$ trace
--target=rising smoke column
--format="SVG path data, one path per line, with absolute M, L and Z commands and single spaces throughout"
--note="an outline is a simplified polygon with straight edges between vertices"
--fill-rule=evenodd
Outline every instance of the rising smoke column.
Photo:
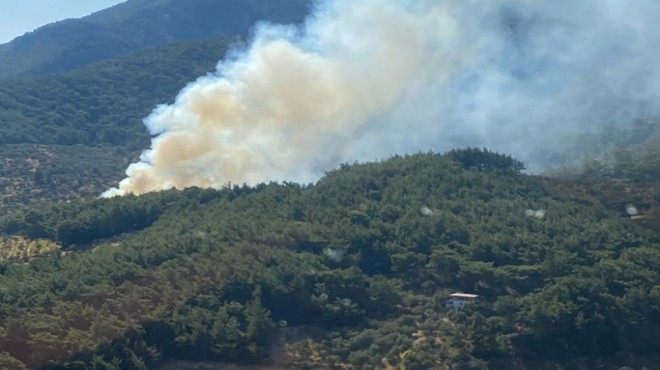
M 456 66 L 465 63 L 463 53 L 449 52 L 461 45 L 450 44 L 457 41 L 456 31 L 451 4 L 440 4 L 436 1 L 416 1 L 415 5 L 383 0 L 354 1 L 340 0 L 322 4 L 303 28 L 264 26 L 257 30 L 254 41 L 246 53 L 219 65 L 215 74 L 201 78 L 184 89 L 172 105 L 159 107 L 144 121 L 154 137 L 151 149 L 143 153 L 140 162 L 130 166 L 118 189 L 111 189 L 105 195 L 117 195 L 191 186 L 218 187 L 229 183 L 254 183 L 271 179 L 306 180 L 346 159 L 348 146 L 360 128 L 393 106 L 411 82 L 418 78 L 421 70 L 430 81 L 444 81 Z
M 625 125 L 636 117 L 658 114 L 660 76 L 655 65 L 659 55 L 657 44 L 660 6 L 651 0 L 519 1 L 433 0 L 338 0 L 320 2 L 303 27 L 260 25 L 248 49 L 219 64 L 216 72 L 192 83 L 183 90 L 172 105 L 159 107 L 144 121 L 153 137 L 151 148 L 127 169 L 127 178 L 103 195 L 110 196 L 192 186 L 210 187 L 272 180 L 311 181 L 341 162 L 383 158 L 392 154 L 432 149 L 438 151 L 462 145 L 484 146 L 513 154 L 526 161 L 543 160 L 548 154 L 562 149 L 573 136 L 612 125 Z

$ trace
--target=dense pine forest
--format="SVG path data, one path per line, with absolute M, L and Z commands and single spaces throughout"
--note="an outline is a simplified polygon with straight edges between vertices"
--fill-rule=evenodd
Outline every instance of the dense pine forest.
M 301 23 L 315 0 L 130 0 L 86 17 L 49 24 L 0 46 L 0 369 L 15 370 L 383 369 L 387 370 L 660 369 L 660 122 L 646 100 L 642 116 L 581 133 L 566 151 L 548 158 L 553 167 L 531 173 L 519 159 L 490 149 L 465 146 L 440 153 L 432 151 L 401 153 L 379 161 L 343 163 L 312 183 L 279 181 L 162 191 L 104 199 L 98 196 L 125 177 L 125 170 L 151 142 L 143 120 L 157 105 L 173 103 L 184 86 L 214 71 L 221 60 L 247 49 L 258 22 Z M 510 35 L 533 28 L 505 6 L 503 26 Z M 449 305 L 451 293 L 475 294 L 478 298 L 458 308 Z M 534 74 L 525 68 L 511 72 L 524 81 Z M 416 117 L 403 118 L 414 128 Z
M 57 243 L 61 248 L 1 262 L 2 368 L 15 369 L 153 369 L 172 361 L 216 361 L 315 369 L 354 368 L 448 369 L 583 368 L 653 367 L 657 363 L 660 308 L 660 236 L 600 204 L 576 200 L 552 179 L 521 174 L 522 164 L 508 156 L 468 148 L 441 155 L 429 153 L 397 157 L 378 163 L 343 165 L 313 185 L 275 183 L 210 190 L 165 191 L 141 196 L 59 204 L 5 217 L 0 223 L 4 234 Z M 479 294 L 481 300 L 458 309 L 444 307 L 450 293 L 457 291 Z

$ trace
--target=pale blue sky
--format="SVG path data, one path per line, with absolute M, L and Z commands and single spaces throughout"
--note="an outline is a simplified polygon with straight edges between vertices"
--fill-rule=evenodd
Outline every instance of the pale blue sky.
M 122 2 L 127 0 L 0 0 L 0 44 L 8 42 L 14 38 L 48 23 L 68 18 L 78 18 Z

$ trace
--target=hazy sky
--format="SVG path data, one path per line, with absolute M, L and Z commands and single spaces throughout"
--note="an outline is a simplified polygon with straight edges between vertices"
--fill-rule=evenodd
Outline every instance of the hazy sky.
M 95 11 L 100 10 L 125 1 L 126 0 L 0 0 L 0 43 L 5 43 L 10 41 L 14 38 L 41 26 L 56 21 L 68 18 L 78 18 L 89 14 Z

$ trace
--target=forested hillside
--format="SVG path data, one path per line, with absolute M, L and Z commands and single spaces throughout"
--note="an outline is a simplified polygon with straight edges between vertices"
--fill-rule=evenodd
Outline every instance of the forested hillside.
M 0 87 L 0 144 L 60 144 L 111 145 L 134 149 L 141 149 L 148 144 L 148 135 L 141 121 L 156 105 L 171 102 L 180 89 L 189 82 L 214 70 L 215 64 L 224 56 L 230 40 L 222 38 L 211 38 L 206 40 L 176 43 L 146 50 L 128 56 L 99 63 L 64 74 L 5 80 Z
M 230 37 L 247 34 L 257 21 L 266 20 L 278 23 L 296 23 L 301 21 L 307 13 L 309 0 L 271 0 L 267 1 L 245 0 L 130 0 L 80 19 L 71 19 L 47 25 L 0 46 L 0 79 L 15 76 L 26 76 L 73 70 L 98 61 L 110 59 L 146 48 L 184 40 L 202 39 L 217 36 Z
M 585 201 L 601 204 L 609 209 L 634 218 L 638 222 L 660 231 L 660 124 L 657 120 L 641 120 L 634 122 L 629 129 L 610 130 L 605 137 L 585 137 L 583 144 L 592 151 L 590 155 L 572 161 L 567 165 L 547 171 L 547 175 L 555 179 L 563 190 L 580 201 Z M 603 150 L 602 145 L 609 148 Z
M 402 154 L 380 162 L 343 164 L 312 184 L 282 183 L 232 184 L 219 189 L 188 188 L 105 199 L 97 197 L 124 177 L 126 168 L 149 146 L 150 137 L 142 121 L 157 105 L 172 103 L 183 86 L 212 71 L 232 46 L 242 47 L 260 20 L 294 24 L 303 20 L 313 0 L 130 0 L 86 17 L 48 25 L 0 46 L 0 369 L 17 370 L 174 370 L 230 364 L 246 365 L 251 370 L 284 369 L 383 369 L 387 370 L 464 369 L 657 369 L 660 362 L 660 121 L 653 114 L 654 93 L 639 113 L 632 104 L 622 122 L 614 120 L 584 131 L 563 152 L 548 154 L 547 162 L 559 165 L 540 176 L 529 174 L 519 160 L 484 149 L 468 148 L 439 153 Z M 551 28 L 532 28 L 538 21 L 513 6 L 496 9 L 481 21 L 494 25 L 499 15 L 513 48 L 500 63 L 514 69 L 516 78 L 543 102 L 557 94 L 534 91 L 547 88 L 542 67 L 538 70 L 543 83 L 526 85 L 536 77 L 531 61 L 516 58 L 555 47 L 532 49 L 527 42 Z M 317 66 L 332 52 L 315 50 L 278 63 L 297 66 L 298 59 L 314 62 L 314 69 L 286 68 L 274 96 L 289 88 L 301 91 L 289 101 L 307 113 L 297 96 L 316 96 L 311 107 L 333 109 L 332 97 L 352 98 L 351 90 L 326 96 L 307 90 L 306 85 L 334 86 Z M 384 54 L 409 63 L 399 47 L 428 32 L 387 32 L 392 44 L 368 37 L 371 29 L 360 23 L 355 44 L 372 42 L 393 52 Z M 450 293 L 478 294 L 478 300 L 457 309 L 446 306 Z M 484 69 L 475 64 L 475 70 L 455 81 L 477 83 Z M 403 117 L 401 128 L 414 129 L 425 113 Z M 635 86 L 634 78 L 601 93 L 618 97 L 620 85 Z M 290 83 L 299 71 L 312 76 L 311 83 Z M 373 9 L 351 7 L 355 23 Z M 535 126 L 552 120 L 537 120 L 519 135 L 536 135 Z M 331 26 L 322 34 L 330 39 L 344 34 Z M 447 53 L 452 54 L 452 42 L 430 47 Z M 476 98 L 491 97 L 476 87 L 468 89 Z M 399 78 L 392 68 L 376 78 Z M 471 49 L 469 34 L 458 49 Z M 270 85 L 255 69 L 255 81 Z M 579 89 L 597 89 L 585 79 Z M 412 104 L 414 94 L 396 100 Z M 301 44 L 313 45 L 300 31 Z M 437 104 L 432 98 L 414 104 Z M 555 76 L 576 75 L 571 69 Z M 435 76 L 443 66 L 426 71 Z M 340 27 L 353 30 L 347 19 Z
M 223 38 L 213 38 L 204 40 L 176 43 L 147 50 L 109 61 L 95 64 L 64 74 L 5 80 L 0 86 L 0 155 L 3 165 L 3 172 L 0 184 L 2 195 L 3 213 L 10 211 L 19 204 L 27 204 L 45 200 L 59 200 L 82 197 L 96 197 L 123 176 L 124 169 L 148 144 L 150 138 L 141 120 L 157 105 L 171 101 L 186 83 L 213 70 L 216 63 L 225 53 L 230 41 Z
M 299 22 L 307 11 L 307 0 L 250 1 L 170 0 L 131 0 L 79 20 L 69 20 L 46 26 L 0 47 L 0 162 L 3 170 L 0 176 L 0 214 L 12 213 L 19 208 L 42 202 L 95 197 L 122 178 L 127 165 L 135 160 L 149 144 L 149 136 L 141 120 L 158 105 L 170 102 L 186 84 L 212 71 L 232 44 L 243 42 L 255 21 L 264 20 L 286 23 Z
M 266 364 L 279 368 L 532 369 L 654 368 L 660 353 L 660 241 L 658 233 L 600 205 L 573 199 L 554 180 L 521 174 L 522 164 L 509 156 L 468 148 L 443 155 L 428 153 L 394 158 L 380 163 L 344 165 L 313 185 L 267 184 L 211 190 L 193 189 L 55 205 L 9 216 L 0 220 L 0 228 L 6 235 L 59 243 L 61 250 L 38 250 L 27 263 L 0 261 L 0 367 L 10 369 L 156 369 L 172 361 L 212 361 Z M 443 303 L 456 290 L 480 295 L 480 301 L 454 310 Z
M 650 183 L 660 181 L 660 127 L 660 121 L 657 117 L 653 119 L 635 120 L 625 127 L 611 127 L 596 135 L 583 135 L 575 144 L 581 148 L 571 148 L 565 155 L 583 154 L 578 158 L 562 158 L 564 165 L 548 173 L 554 177 L 558 177 L 581 181 L 607 181 L 611 180 L 626 181 L 637 183 Z

